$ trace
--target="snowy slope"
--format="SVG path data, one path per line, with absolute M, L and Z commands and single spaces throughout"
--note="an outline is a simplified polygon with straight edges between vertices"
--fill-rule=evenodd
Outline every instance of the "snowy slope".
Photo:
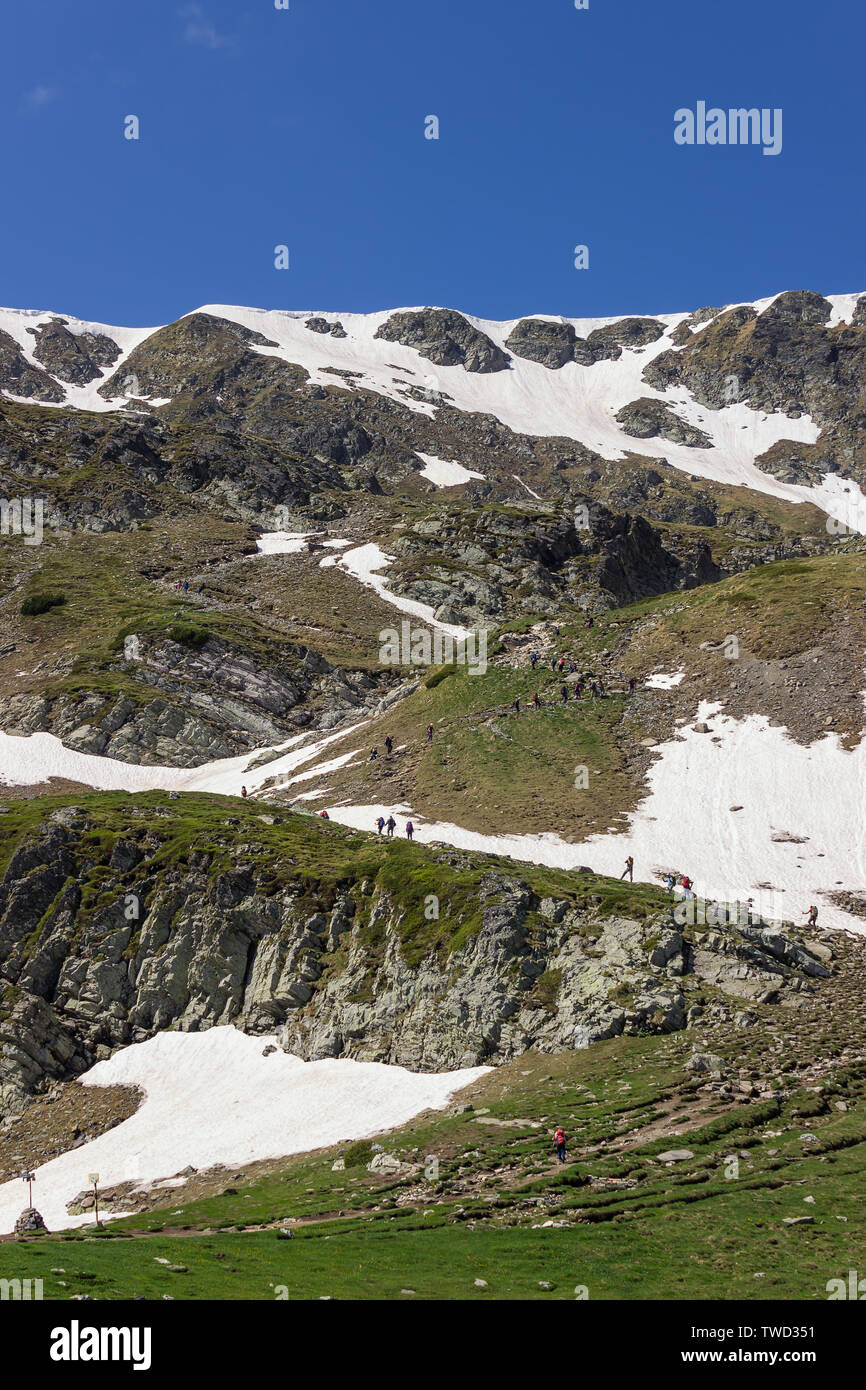
M 668 868 L 689 874 L 703 897 L 725 901 L 752 899 L 765 916 L 798 920 L 812 903 L 820 907 L 820 924 L 862 932 L 865 922 L 831 903 L 830 894 L 842 888 L 866 893 L 866 846 L 862 833 L 862 808 L 866 801 L 866 740 L 847 752 L 833 733 L 804 748 L 760 714 L 736 721 L 718 707 L 702 701 L 693 720 L 653 750 L 657 756 L 648 773 L 648 790 L 625 831 L 598 835 L 581 842 L 569 842 L 553 831 L 540 835 L 484 835 L 450 823 L 426 822 L 408 807 L 334 804 L 325 797 L 331 773 L 367 757 L 363 722 L 314 741 L 304 734 L 291 740 L 280 757 L 253 771 L 245 771 L 258 752 L 190 769 L 143 767 L 66 749 L 54 735 L 39 733 L 22 739 L 0 733 L 0 784 L 24 785 L 49 776 L 66 777 L 97 788 L 137 791 L 154 788 L 209 791 L 237 795 L 243 782 L 251 793 L 275 777 L 281 790 L 314 782 L 304 798 L 324 801 L 332 820 L 371 832 L 376 815 L 392 812 L 413 817 L 419 842 L 441 841 L 462 848 L 568 869 L 585 864 L 601 873 L 619 876 L 627 853 L 634 857 L 637 880 L 657 883 Z M 655 689 L 677 685 L 676 676 L 657 675 Z M 694 724 L 711 720 L 711 734 L 697 733 Z
M 627 855 L 634 856 L 636 880 L 659 883 L 663 873 L 672 870 L 690 875 L 701 898 L 725 902 L 750 901 L 766 918 L 803 921 L 810 904 L 818 905 L 820 925 L 866 932 L 865 922 L 834 905 L 828 895 L 843 888 L 866 893 L 866 847 L 862 833 L 862 808 L 866 801 L 866 741 L 848 753 L 833 733 L 804 748 L 760 715 L 739 721 L 722 714 L 718 705 L 701 702 L 694 722 L 654 750 L 661 755 L 648 771 L 649 792 L 631 818 L 627 832 L 596 835 L 572 844 L 556 835 L 483 835 L 449 823 L 426 822 L 407 807 L 327 805 L 331 820 L 370 831 L 377 815 L 393 810 L 413 819 L 416 841 L 440 841 L 458 847 L 566 869 L 586 865 L 603 874 L 620 876 Z M 697 733 L 693 723 L 711 720 L 711 734 Z
M 689 314 L 683 313 L 652 315 L 666 327 L 663 337 L 641 349 L 624 349 L 619 359 L 585 366 L 570 362 L 557 371 L 515 356 L 508 370 L 488 374 L 467 372 L 462 366 L 437 367 L 412 348 L 374 336 L 397 309 L 368 314 L 317 314 L 330 322 L 341 321 L 347 337 L 337 338 L 305 328 L 308 312 L 267 310 L 212 304 L 195 311 L 221 317 L 260 333 L 278 345 L 274 348 L 251 346 L 253 351 L 304 367 L 318 384 L 334 385 L 328 366 L 359 373 L 357 380 L 345 379 L 347 389 L 366 388 L 397 401 L 417 412 L 435 417 L 437 406 L 405 395 L 409 385 L 447 393 L 459 410 L 491 413 L 516 432 L 574 439 L 613 461 L 631 453 L 666 459 L 672 466 L 707 480 L 747 487 L 794 503 L 808 501 L 857 530 L 866 530 L 866 501 L 857 486 L 828 473 L 816 488 L 785 484 L 755 467 L 754 459 L 782 438 L 813 444 L 820 431 L 806 414 L 798 419 L 755 411 L 741 403 L 716 411 L 703 408 L 684 390 L 659 391 L 640 380 L 648 361 L 673 347 L 669 335 Z M 710 448 L 691 448 L 660 439 L 637 440 L 625 434 L 614 418 L 619 409 L 642 395 L 663 400 L 685 419 L 703 429 L 713 441 Z M 69 318 L 71 332 L 102 331 L 121 345 L 123 356 L 104 376 L 117 370 L 132 350 L 156 330 L 115 328 Z M 0 328 L 12 334 L 31 362 L 33 341 L 25 329 L 51 317 L 48 313 L 0 309 Z M 109 403 L 97 396 L 98 380 L 83 388 L 66 387 L 66 404 L 103 412 L 128 403 L 125 396 Z M 502 348 L 518 320 L 497 321 L 463 316 Z M 827 295 L 833 307 L 832 323 L 849 321 L 859 294 Z M 533 316 L 572 325 L 580 337 L 621 318 L 573 319 Z M 753 302 L 759 315 L 776 299 L 776 295 Z M 519 480 L 531 494 L 532 477 Z
M 48 311 L 41 311 L 0 308 L 0 330 L 9 334 L 15 340 L 29 364 L 44 372 L 48 370 L 34 357 L 36 338 L 27 330 L 48 323 L 52 318 L 62 317 L 69 332 L 77 336 L 85 332 L 110 337 L 121 350 L 121 354 L 112 365 L 102 370 L 100 377 L 84 386 L 77 386 L 54 379 L 66 394 L 66 400 L 58 403 L 39 402 L 46 407 L 69 406 L 96 412 L 110 412 L 126 404 L 129 398 L 124 395 L 108 403 L 98 393 L 98 388 L 121 367 L 134 349 L 158 330 L 154 327 L 136 328 L 114 327 Z M 0 393 L 10 399 L 20 399 L 8 392 Z M 24 403 L 33 404 L 27 397 Z M 165 403 L 152 400 L 151 404 Z
M 453 1094 L 491 1069 L 480 1067 L 439 1074 L 410 1072 L 401 1067 L 339 1059 L 305 1062 L 278 1049 L 265 1057 L 262 1049 L 279 1043 L 277 1037 L 250 1037 L 227 1025 L 198 1033 L 162 1032 L 147 1041 L 121 1049 L 86 1072 L 81 1081 L 88 1086 L 130 1085 L 142 1088 L 146 1098 L 134 1115 L 98 1138 L 45 1164 L 37 1173 L 33 1199 L 51 1230 L 86 1224 L 91 1216 L 68 1217 L 65 1204 L 88 1186 L 88 1173 L 98 1172 L 102 1188 L 129 1181 L 147 1185 L 176 1174 L 189 1165 L 201 1170 L 219 1162 L 230 1167 L 307 1151 L 377 1134 L 404 1124 L 425 1109 L 443 1109 Z M 19 1179 L 0 1185 L 0 1232 L 9 1232 L 26 1202 L 26 1190 Z

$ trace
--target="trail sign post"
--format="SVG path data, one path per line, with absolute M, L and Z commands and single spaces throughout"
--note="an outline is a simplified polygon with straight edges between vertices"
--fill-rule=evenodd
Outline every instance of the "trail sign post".
M 98 1191 L 99 1173 L 91 1173 L 89 1176 L 89 1182 L 93 1185 L 94 1191 L 94 1200 L 95 1224 L 99 1226 L 98 1199 Z

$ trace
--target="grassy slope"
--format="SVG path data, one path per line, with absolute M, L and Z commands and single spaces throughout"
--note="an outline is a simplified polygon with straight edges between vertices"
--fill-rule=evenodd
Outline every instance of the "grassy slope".
M 610 698 L 560 703 L 561 678 L 542 662 L 534 674 L 528 666 L 528 649 L 497 656 L 497 640 L 491 641 L 487 673 L 472 675 L 467 667 L 444 668 L 441 679 L 429 680 L 427 668 L 409 668 L 405 674 L 421 681 L 418 691 L 332 751 L 383 745 L 387 733 L 395 739 L 395 754 L 321 779 L 332 790 L 323 800 L 410 805 L 416 813 L 483 832 L 528 833 L 551 830 L 576 839 L 620 824 L 640 798 L 647 761 L 640 742 L 668 738 L 675 717 L 693 717 L 700 698 L 732 702 L 730 683 L 739 661 L 727 659 L 723 647 L 706 650 L 701 643 L 723 643 L 733 633 L 740 643 L 740 664 L 777 662 L 821 649 L 820 667 L 809 666 L 807 680 L 827 685 L 824 707 L 836 717 L 835 728 L 851 742 L 862 728 L 862 651 L 866 645 L 866 561 L 861 553 L 850 553 L 765 565 L 710 586 L 644 601 L 616 610 L 586 630 L 582 619 L 564 612 L 554 650 L 576 660 L 579 670 L 606 674 Z M 672 693 L 642 690 L 647 675 L 658 670 L 686 672 L 682 686 Z M 799 694 L 783 691 L 782 722 L 797 715 Z M 589 769 L 589 790 L 575 786 L 575 771 L 581 764 Z M 639 691 L 632 697 L 624 693 L 625 678 L 635 675 Z M 527 708 L 535 690 L 546 703 L 540 712 Z M 427 747 L 423 734 L 429 722 L 435 726 L 435 743 Z M 528 618 L 507 630 L 527 634 L 533 619 Z M 813 722 L 802 735 L 817 738 L 825 726 Z M 758 691 L 756 711 L 774 714 Z M 509 707 L 517 696 L 524 707 L 518 716 Z
M 810 1041 L 824 1041 L 813 1027 L 793 1033 L 781 1100 L 742 1105 L 706 1096 L 682 1069 L 690 1045 L 684 1037 L 615 1039 L 582 1053 L 540 1057 L 529 1053 L 479 1081 L 469 1093 L 476 1109 L 428 1114 L 385 1139 L 387 1149 L 411 1157 L 438 1156 L 440 1185 L 371 1175 L 361 1166 L 331 1171 L 337 1149 L 281 1163 L 264 1177 L 238 1174 L 223 1194 L 113 1224 L 94 1239 L 87 1232 L 0 1245 L 0 1277 L 43 1277 L 48 1298 L 88 1292 L 97 1297 L 271 1298 L 281 1284 L 292 1298 L 338 1297 L 362 1299 L 436 1298 L 574 1298 L 576 1285 L 586 1285 L 590 1298 L 826 1298 L 826 1282 L 861 1264 L 866 1221 L 859 1193 L 866 1146 L 866 1066 L 829 1064 L 822 1094 L 798 1087 L 796 1068 L 808 1065 Z M 731 1034 L 725 1048 L 735 1064 L 762 1069 L 765 1034 Z M 563 1168 L 551 1161 L 549 1131 L 562 1121 L 571 1133 L 575 1160 Z M 661 1151 L 688 1146 L 695 1157 L 670 1167 L 658 1161 Z M 292 1244 L 277 1240 L 275 1227 L 296 1223 Z M 783 1218 L 812 1215 L 815 1224 L 789 1228 Z M 168 1271 L 158 1258 L 185 1265 L 185 1272 Z M 739 1175 L 731 1177 L 731 1155 L 739 1156 Z

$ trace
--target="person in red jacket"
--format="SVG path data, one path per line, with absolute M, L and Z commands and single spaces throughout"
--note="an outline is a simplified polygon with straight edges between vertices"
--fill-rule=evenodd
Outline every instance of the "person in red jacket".
M 555 1132 L 554 1137 L 554 1145 L 559 1163 L 564 1163 L 566 1160 L 566 1148 L 568 1136 L 562 1127 L 558 1127 Z

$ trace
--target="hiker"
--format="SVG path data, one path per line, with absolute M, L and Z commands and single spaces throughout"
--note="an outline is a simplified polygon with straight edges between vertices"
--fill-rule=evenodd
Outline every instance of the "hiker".
M 818 910 L 816 905 L 809 906 L 806 926 L 812 927 L 817 924 Z
M 561 687 L 561 694 L 563 703 L 567 703 L 569 695 L 569 688 L 567 684 L 563 683 Z
M 636 686 L 636 678 L 633 676 L 629 678 L 628 687 L 629 693 L 634 693 Z
M 532 670 L 534 671 L 538 659 L 537 654 L 534 650 L 530 652 L 530 662 Z
M 564 656 L 561 656 L 558 663 L 559 672 L 562 673 L 565 664 L 565 660 Z
M 319 813 L 321 819 L 330 820 L 329 814 L 325 808 Z
M 558 1161 L 563 1164 L 566 1160 L 566 1148 L 568 1136 L 562 1127 L 558 1127 L 555 1132 L 554 1137 L 554 1145 Z
M 380 836 L 385 826 L 385 818 L 380 814 L 375 823 L 377 828 L 377 831 Z
M 520 712 L 520 702 L 519 697 L 512 702 L 512 707 L 518 715 Z
M 555 673 L 556 667 L 556 657 L 554 656 L 551 660 L 551 668 Z
M 585 688 L 584 680 L 579 680 L 575 685 L 576 698 L 580 698 Z
M 188 581 L 184 581 L 183 584 L 182 589 L 185 594 L 189 589 L 189 585 Z
M 592 629 L 594 621 L 592 615 L 588 615 L 586 620 L 585 627 L 588 629 Z
M 590 691 L 593 697 L 597 697 L 599 693 L 597 682 L 593 681 L 590 684 Z
M 406 833 L 408 840 L 412 841 L 414 833 L 414 828 L 413 823 L 410 819 L 406 824 Z
M 695 894 L 693 890 L 693 883 L 689 876 L 682 876 L 681 882 L 685 898 L 694 898 Z
M 248 792 L 246 786 L 242 785 L 241 792 L 242 798 L 246 798 L 248 796 Z
M 433 727 L 432 723 L 428 724 L 426 732 L 427 740 L 428 744 L 432 743 L 433 739 Z
M 372 761 L 378 758 L 378 747 L 373 747 L 371 750 L 368 761 Z
M 396 822 L 393 815 L 389 815 L 386 825 L 387 834 L 389 838 L 393 836 L 394 829 L 396 828 Z
M 537 709 L 539 706 L 539 697 L 537 691 L 533 695 L 531 702 L 532 706 Z
M 599 694 L 601 698 L 606 698 L 606 692 L 604 684 L 603 678 L 600 677 L 598 682 Z
M 634 862 L 632 856 L 628 856 L 625 861 L 625 867 L 623 872 L 620 876 L 620 881 L 624 879 L 627 873 L 631 883 L 633 880 L 633 868 Z
M 668 873 L 666 876 L 664 881 L 666 889 L 673 894 L 676 886 L 676 879 L 674 873 Z
M 384 739 L 386 750 L 387 755 L 390 756 L 393 746 L 393 737 L 389 735 Z

